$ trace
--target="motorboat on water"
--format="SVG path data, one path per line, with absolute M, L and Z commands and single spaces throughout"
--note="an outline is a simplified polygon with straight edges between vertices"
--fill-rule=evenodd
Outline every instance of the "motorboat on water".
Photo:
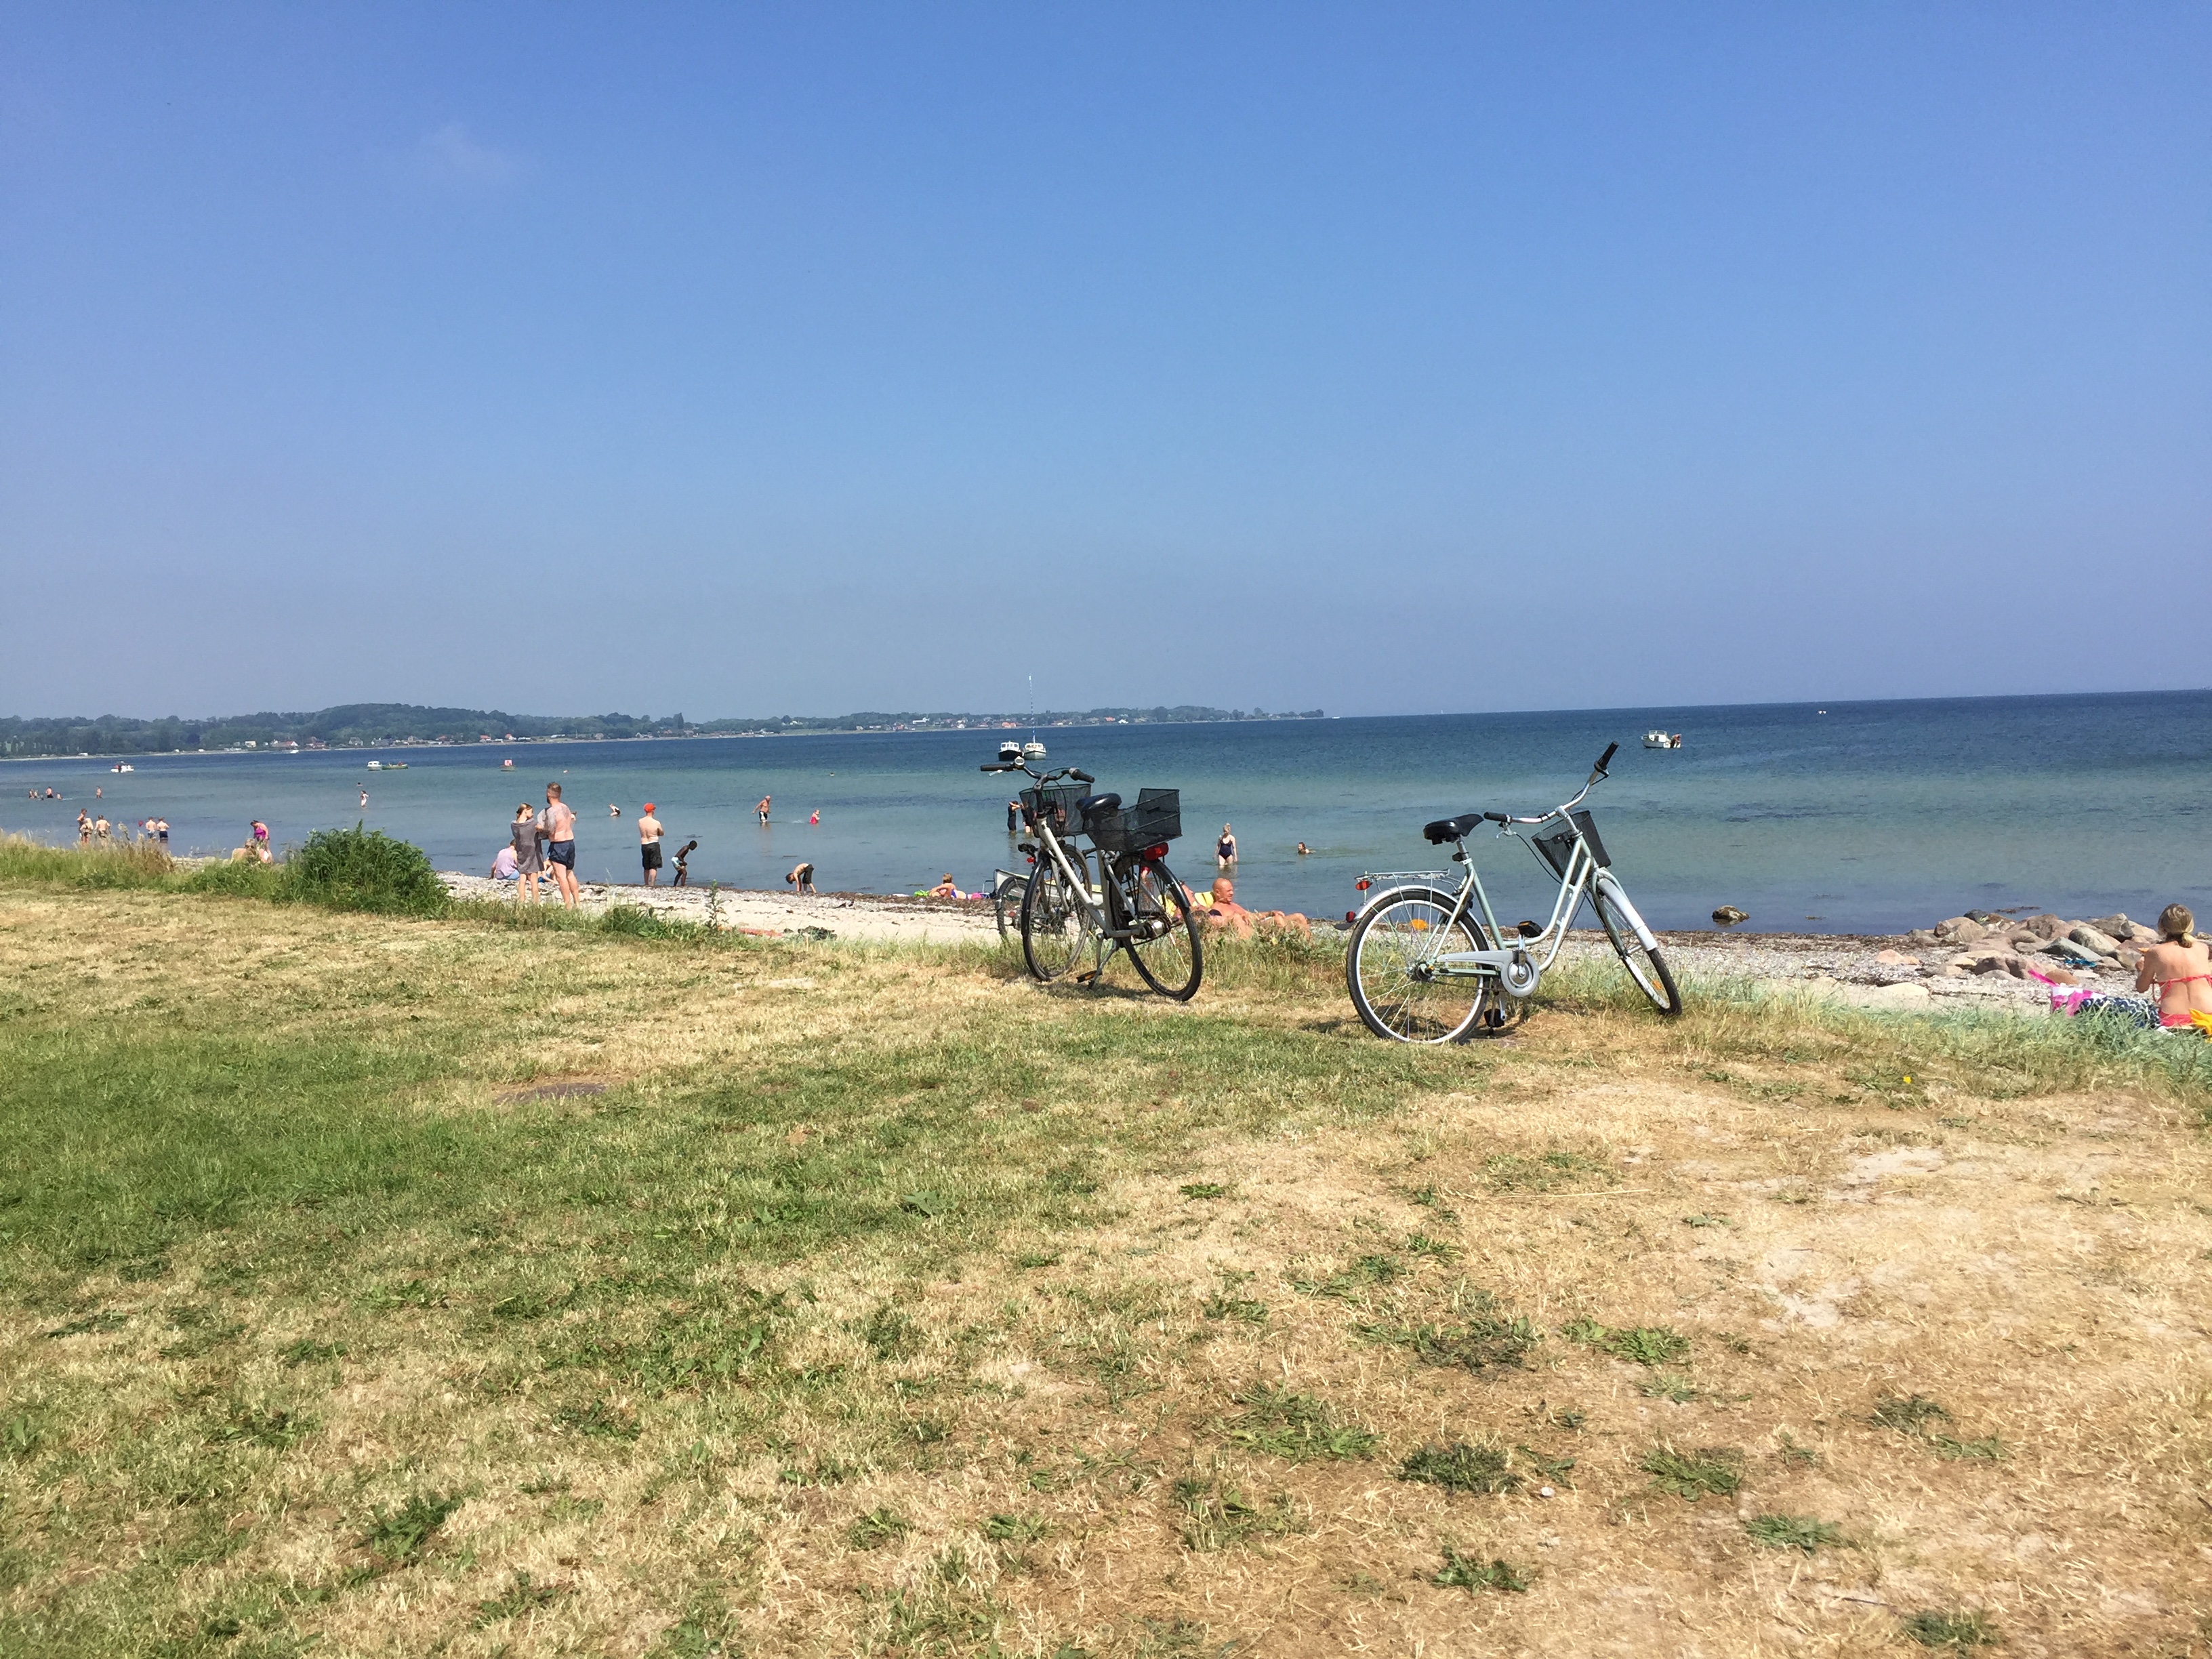
M 1023 757 L 1032 764 L 1043 763 L 1047 757 L 1046 746 L 1040 741 L 1031 739 L 1022 746 Z
M 135 767 L 128 763 L 118 763 L 111 767 L 111 771 L 114 773 L 130 773 L 135 771 Z
M 1642 744 L 1646 749 L 1678 750 L 1683 746 L 1682 734 L 1677 733 L 1670 734 L 1663 731 L 1653 730 L 1644 734 Z
M 373 760 L 366 763 L 366 769 L 374 770 L 387 770 L 407 769 L 407 763 L 404 762 L 384 762 Z

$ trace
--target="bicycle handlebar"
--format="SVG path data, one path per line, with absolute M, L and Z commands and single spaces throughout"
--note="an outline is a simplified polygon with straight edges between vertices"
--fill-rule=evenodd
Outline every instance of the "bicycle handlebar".
M 1618 750 L 1620 745 L 1616 742 L 1608 744 L 1607 748 L 1597 761 L 1593 770 L 1593 781 L 1606 775 L 1610 763 Z

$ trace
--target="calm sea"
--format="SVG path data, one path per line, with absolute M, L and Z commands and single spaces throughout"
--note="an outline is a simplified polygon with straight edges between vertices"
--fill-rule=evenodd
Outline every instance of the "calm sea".
M 1589 801 L 1623 883 L 1656 926 L 1698 927 L 1723 902 L 1750 913 L 1749 931 L 1896 932 L 1971 908 L 2042 907 L 2079 916 L 2122 910 L 2142 919 L 2177 899 L 2212 920 L 2212 691 L 2100 696 L 1335 720 L 1319 721 L 1043 730 L 1053 763 L 1077 764 L 1129 799 L 1145 785 L 1180 788 L 1187 835 L 1170 860 L 1193 883 L 1214 876 L 1212 842 L 1224 822 L 1236 827 L 1238 898 L 1250 905 L 1341 915 L 1363 869 L 1431 869 L 1443 862 L 1419 836 L 1425 820 L 1474 808 L 1533 812 L 1571 795 L 1605 743 L 1623 744 L 1612 775 Z M 486 872 L 516 805 L 558 778 L 580 816 L 579 871 L 590 879 L 636 881 L 635 815 L 651 799 L 676 845 L 696 838 L 693 881 L 775 889 L 795 861 L 812 860 L 823 890 L 913 891 L 948 872 L 969 890 L 1017 859 L 1004 832 L 1006 780 L 979 773 L 1001 733 L 967 732 L 146 757 L 121 775 L 97 760 L 39 760 L 0 764 L 0 827 L 64 842 L 96 787 L 111 820 L 167 816 L 177 851 L 220 851 L 239 844 L 252 817 L 264 818 L 279 844 L 357 819 L 422 845 L 441 867 Z M 1502 911 L 1541 915 L 1540 868 L 1525 849 L 1483 836 L 1473 843 Z M 1684 734 L 1681 750 L 1645 750 L 1640 736 L 1653 726 Z M 406 771 L 369 772 L 369 759 L 405 759 Z M 51 784 L 67 799 L 32 802 L 24 792 Z M 773 822 L 757 825 L 752 804 L 772 794 Z

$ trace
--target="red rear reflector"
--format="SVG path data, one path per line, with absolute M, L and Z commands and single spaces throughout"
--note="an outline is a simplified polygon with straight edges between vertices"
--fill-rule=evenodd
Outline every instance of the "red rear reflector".
M 1368 879 L 1362 878 L 1355 881 L 1354 884 L 1356 890 L 1363 892 L 1369 890 L 1372 884 Z
M 1161 843 L 1146 849 L 1145 856 L 1150 859 L 1157 860 L 1164 858 L 1168 848 L 1167 843 Z

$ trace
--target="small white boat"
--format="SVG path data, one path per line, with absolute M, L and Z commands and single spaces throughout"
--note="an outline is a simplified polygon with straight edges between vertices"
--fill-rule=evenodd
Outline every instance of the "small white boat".
M 1032 739 L 1023 745 L 1022 752 L 1024 759 L 1032 763 L 1042 763 L 1047 756 L 1046 747 L 1041 742 Z
M 1670 734 L 1663 731 L 1654 730 L 1644 734 L 1642 744 L 1645 748 L 1663 750 L 1680 749 L 1683 746 L 1682 735 L 1678 733 Z
M 514 763 L 512 758 L 502 759 L 502 769 L 514 769 Z
M 111 768 L 111 771 L 114 773 L 130 773 L 135 771 L 135 767 L 128 763 L 117 763 Z
M 366 769 L 379 770 L 383 769 L 383 763 L 377 760 L 373 760 L 366 763 Z

